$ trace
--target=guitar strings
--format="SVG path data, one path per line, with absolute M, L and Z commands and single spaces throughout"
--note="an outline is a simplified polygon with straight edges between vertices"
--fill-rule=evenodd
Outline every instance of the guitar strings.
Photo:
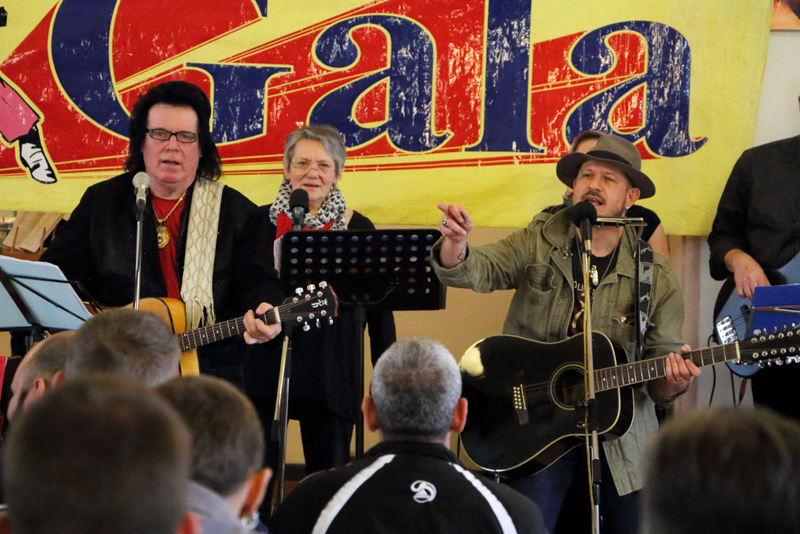
M 195 348 L 207 341 L 208 337 L 212 337 L 216 340 L 217 336 L 227 337 L 222 329 L 227 329 L 229 337 L 232 332 L 241 333 L 244 329 L 244 321 L 243 317 L 238 317 L 230 320 L 196 329 L 178 334 L 181 339 L 187 342 Z M 293 319 L 311 314 L 303 313 L 293 313 L 293 310 L 307 306 L 311 299 L 301 299 L 296 302 L 292 301 L 281 305 L 257 317 L 263 320 L 267 318 L 275 322 L 275 311 L 277 310 L 282 319 Z
M 604 391 L 666 376 L 666 356 L 652 359 L 596 370 L 596 375 L 606 371 L 612 371 L 611 382 L 616 384 L 610 387 L 599 389 Z M 736 354 L 735 344 L 697 349 L 689 354 L 689 359 L 698 366 L 702 367 L 728 361 L 728 353 Z M 521 386 L 526 399 L 536 400 L 541 397 L 550 397 L 551 385 L 551 381 Z M 554 382 L 552 389 L 569 390 L 584 383 L 584 375 L 568 377 Z M 642 381 L 635 377 L 637 369 L 640 376 L 644 377 L 646 368 L 652 366 L 657 376 L 652 376 L 649 368 L 647 372 L 648 378 Z M 614 381 L 614 375 L 620 375 L 625 371 L 629 379 L 632 373 L 635 380 L 624 383 L 624 377 L 620 376 Z M 748 352 L 750 351 L 740 345 L 740 352 Z M 602 376 L 596 376 L 598 382 L 602 381 Z M 717 356 L 723 356 L 719 361 Z M 710 356 L 710 363 L 706 363 Z

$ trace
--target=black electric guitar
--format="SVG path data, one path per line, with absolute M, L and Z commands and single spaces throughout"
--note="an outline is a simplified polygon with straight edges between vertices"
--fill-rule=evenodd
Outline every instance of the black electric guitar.
M 521 474 L 531 474 L 545 468 L 571 449 L 583 443 L 585 414 L 581 407 L 584 397 L 583 336 L 578 335 L 556 343 L 537 342 L 516 336 L 500 335 L 483 339 L 466 351 L 460 362 L 464 396 L 468 401 L 467 421 L 461 437 L 464 448 L 470 458 L 484 470 L 499 472 L 514 470 Z M 599 428 L 606 439 L 620 436 L 628 429 L 633 419 L 633 391 L 628 386 L 665 376 L 665 356 L 621 365 L 617 361 L 627 361 L 624 350 L 601 333 L 593 333 L 593 343 Z M 800 329 L 756 337 L 740 342 L 692 351 L 684 356 L 700 367 L 731 361 L 764 364 L 800 363 Z
M 732 275 L 724 283 L 717 298 L 714 317 L 715 335 L 717 342 L 723 344 L 747 338 L 751 300 L 738 295 Z M 772 285 L 780 285 L 800 283 L 800 253 L 779 270 L 765 270 L 765 274 Z M 741 377 L 746 378 L 753 376 L 761 367 L 754 365 L 729 362 L 727 364 L 731 371 Z

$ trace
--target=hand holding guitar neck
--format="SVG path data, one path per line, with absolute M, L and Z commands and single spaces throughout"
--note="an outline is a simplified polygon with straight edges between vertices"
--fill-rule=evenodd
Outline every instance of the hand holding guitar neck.
M 268 326 L 262 319 L 256 318 L 256 314 L 263 316 L 273 309 L 270 304 L 263 302 L 257 308 L 254 314 L 253 310 L 249 310 L 245 315 L 243 319 L 246 330 L 244 337 L 245 342 L 250 345 L 265 342 L 273 339 L 280 333 L 282 328 L 280 322 Z
M 662 383 L 653 382 L 650 387 L 656 390 L 656 394 L 663 398 L 670 399 L 675 397 L 687 391 L 695 377 L 700 376 L 701 370 L 694 363 L 691 359 L 685 359 L 682 355 L 691 353 L 691 349 L 689 345 L 683 345 L 680 350 L 680 353 L 670 353 L 666 358 L 664 362 L 665 372 L 665 379 Z

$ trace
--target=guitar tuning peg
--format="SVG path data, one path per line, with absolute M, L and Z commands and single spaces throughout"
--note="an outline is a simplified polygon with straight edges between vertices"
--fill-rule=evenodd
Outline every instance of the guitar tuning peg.
M 308 332 L 310 329 L 310 325 L 309 327 L 308 323 L 304 323 L 302 329 L 304 332 Z
M 316 288 L 317 287 L 313 284 L 309 284 L 307 287 L 307 289 L 309 293 L 313 292 Z
M 329 317 L 328 319 L 328 323 L 329 325 L 333 325 L 334 324 L 334 320 L 333 317 Z
M 301 296 L 303 293 L 303 289 L 301 287 L 297 287 L 295 290 L 295 293 L 299 296 Z
M 316 320 L 316 327 L 319 328 L 320 328 L 320 321 L 318 317 Z
M 319 284 L 319 288 L 322 289 L 324 289 L 328 287 L 328 285 L 326 281 L 321 281 Z

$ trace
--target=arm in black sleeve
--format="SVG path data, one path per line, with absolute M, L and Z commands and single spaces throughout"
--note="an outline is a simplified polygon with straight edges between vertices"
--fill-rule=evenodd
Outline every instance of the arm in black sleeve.
M 237 299 L 242 313 L 250 309 L 254 310 L 262 302 L 267 302 L 277 307 L 283 300 L 284 296 L 279 280 L 278 272 L 274 267 L 273 244 L 268 235 L 265 218 L 267 211 L 259 209 L 253 205 L 246 217 L 245 223 L 236 239 L 236 243 L 233 249 L 234 278 L 232 287 L 237 293 Z
M 738 249 L 749 253 L 749 245 L 747 240 L 748 218 L 748 211 L 752 178 L 751 173 L 751 162 L 746 151 L 736 163 L 725 187 L 721 197 L 708 241 L 711 252 L 709 262 L 711 276 L 717 280 L 725 279 L 732 274 L 725 265 L 724 259 L 726 254 L 732 250 Z
M 80 281 L 90 292 L 89 283 L 91 276 L 91 260 L 90 239 L 93 189 L 89 187 L 67 221 L 60 224 L 50 245 L 40 258 L 40 261 L 52 263 L 60 267 L 68 280 Z

